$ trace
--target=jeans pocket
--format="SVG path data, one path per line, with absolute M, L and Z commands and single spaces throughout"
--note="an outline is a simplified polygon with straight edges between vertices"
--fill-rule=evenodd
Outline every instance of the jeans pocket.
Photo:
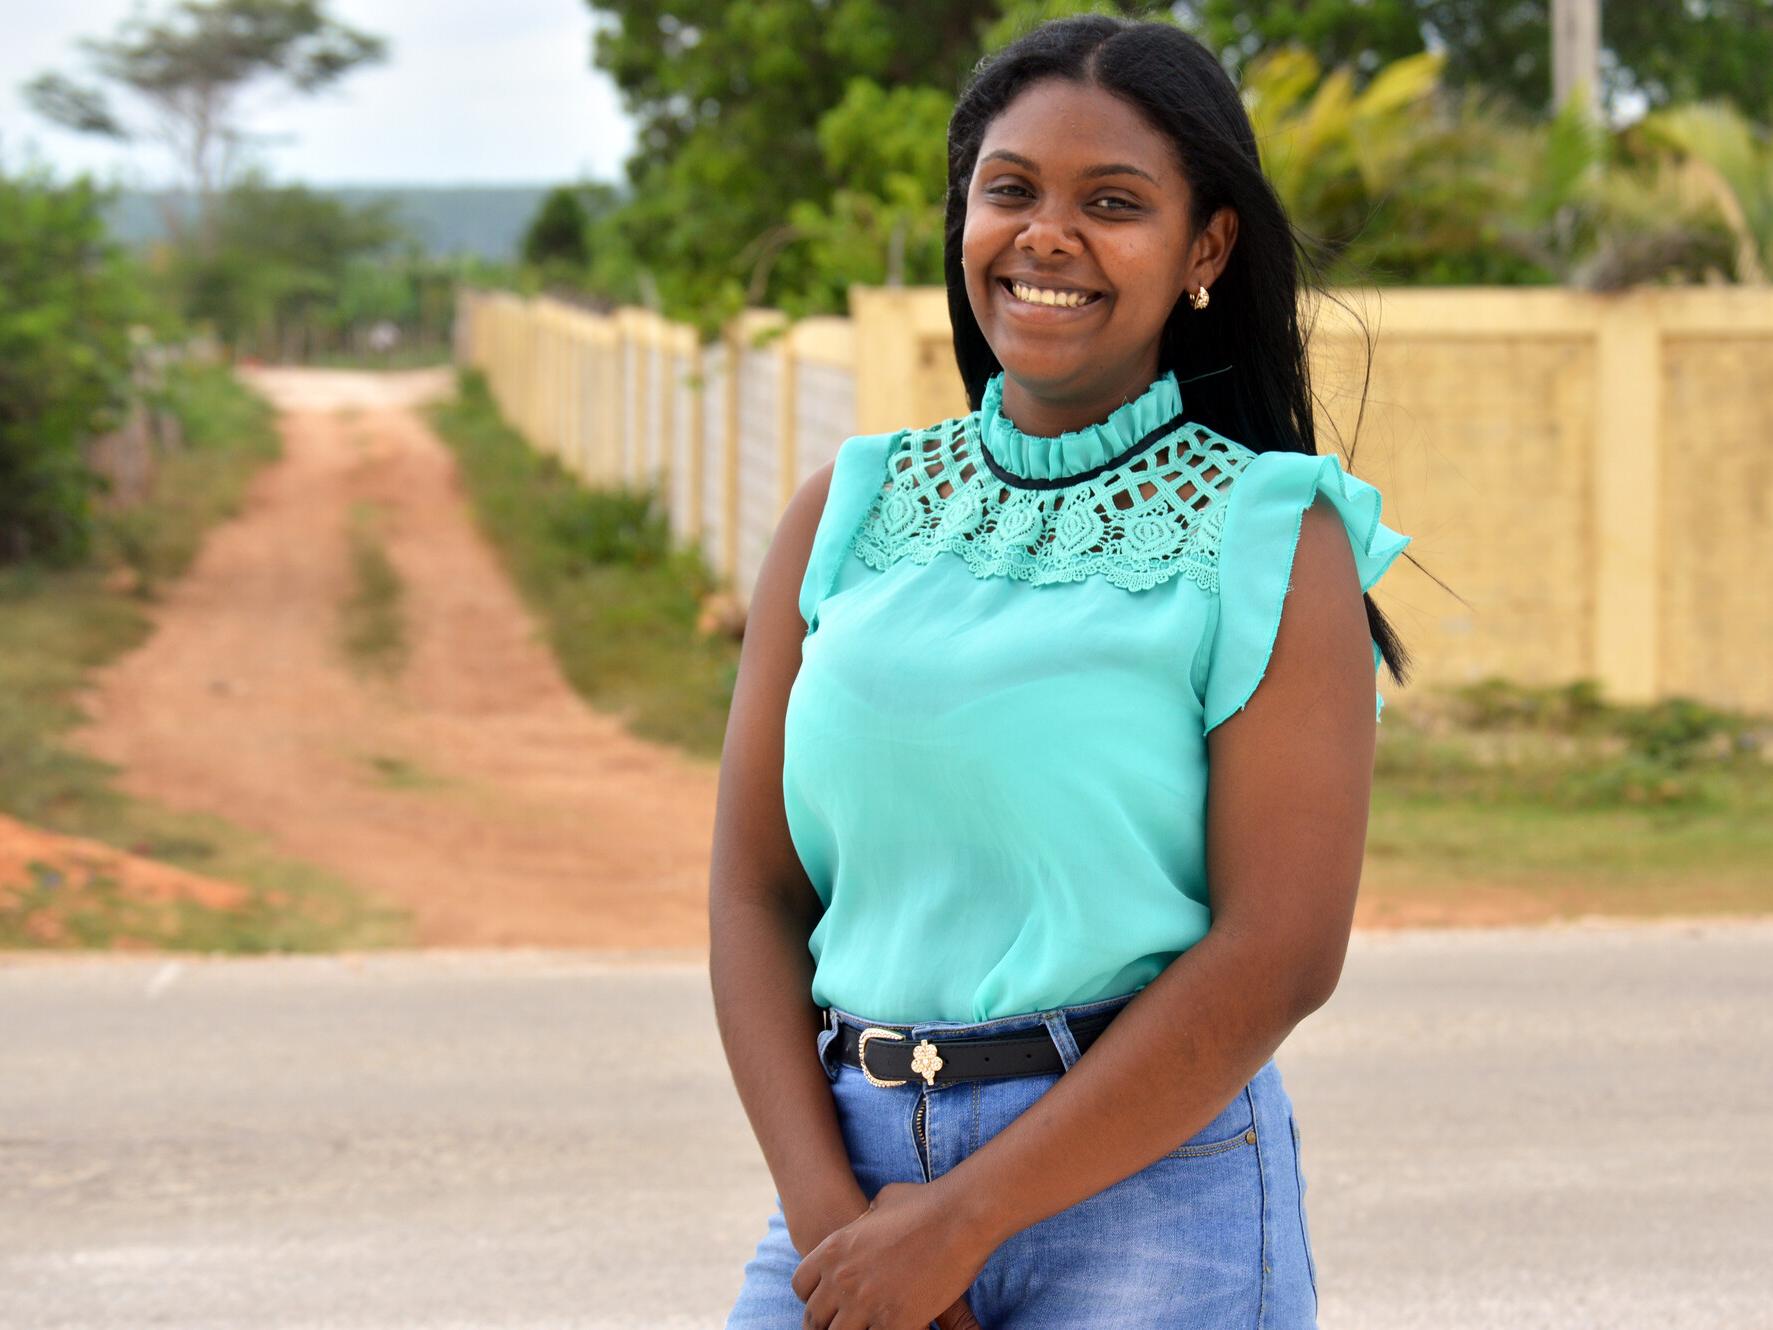
M 1254 1144 L 1256 1139 L 1254 1105 L 1248 1087 L 1239 1091 L 1219 1114 L 1188 1140 L 1164 1156 L 1170 1159 L 1188 1159 L 1218 1155 Z

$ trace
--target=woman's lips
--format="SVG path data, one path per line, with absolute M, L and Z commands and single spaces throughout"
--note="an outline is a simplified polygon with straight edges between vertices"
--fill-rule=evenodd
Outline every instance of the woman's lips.
M 1053 305 L 1025 301 L 1015 294 L 1008 279 L 997 279 L 997 285 L 1002 294 L 1004 306 L 1018 317 L 1042 323 L 1062 322 L 1081 317 L 1106 304 L 1108 299 L 1106 293 L 1097 293 L 1094 298 L 1077 305 Z

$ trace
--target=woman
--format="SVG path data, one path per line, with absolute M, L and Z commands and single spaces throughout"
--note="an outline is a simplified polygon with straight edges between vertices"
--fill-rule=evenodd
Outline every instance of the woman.
M 951 118 L 945 263 L 958 362 L 974 411 L 940 425 L 852 439 L 790 502 L 758 577 L 723 757 L 711 884 L 712 982 L 723 1047 L 779 1196 L 727 1326 L 875 1330 L 981 1324 L 988 1330 L 1315 1325 L 1316 1295 L 1291 1104 L 1271 1055 L 1339 981 L 1359 881 L 1375 743 L 1374 671 L 1383 660 L 1401 682 L 1406 657 L 1366 594 L 1409 540 L 1379 522 L 1380 494 L 1315 451 L 1291 230 L 1266 180 L 1237 91 L 1206 48 L 1173 27 L 1090 16 L 1045 24 L 978 69 Z

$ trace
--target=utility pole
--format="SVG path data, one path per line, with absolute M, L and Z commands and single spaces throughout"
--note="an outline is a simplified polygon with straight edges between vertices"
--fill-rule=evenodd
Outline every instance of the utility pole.
M 1552 0 L 1551 19 L 1554 111 L 1562 107 L 1579 85 L 1584 88 L 1583 105 L 1593 119 L 1600 116 L 1598 55 L 1600 42 L 1600 0 Z

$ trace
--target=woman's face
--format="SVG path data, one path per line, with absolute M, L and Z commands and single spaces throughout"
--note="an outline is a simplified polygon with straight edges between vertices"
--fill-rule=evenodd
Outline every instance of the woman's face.
M 1055 77 L 1031 84 L 988 125 L 970 183 L 962 244 L 969 300 L 983 335 L 1006 371 L 1006 406 L 1021 424 L 1009 399 L 1021 396 L 1027 428 L 1040 428 L 1038 413 L 1080 413 L 1080 426 L 1102 417 L 1089 413 L 1142 392 L 1156 375 L 1161 331 L 1180 297 L 1217 277 L 1235 235 L 1235 215 L 1224 208 L 1197 238 L 1189 228 L 1191 193 L 1170 142 L 1128 104 L 1099 89 Z M 1062 293 L 1089 293 L 1086 303 L 1070 308 L 1030 302 L 1015 294 L 1011 281 Z

